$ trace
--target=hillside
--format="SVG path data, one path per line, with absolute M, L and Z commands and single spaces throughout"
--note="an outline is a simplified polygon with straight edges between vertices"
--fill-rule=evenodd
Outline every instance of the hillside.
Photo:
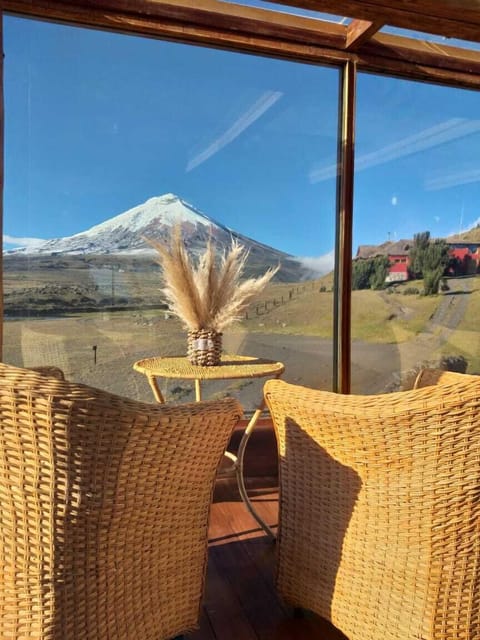
M 63 255 L 8 253 L 3 258 L 4 274 L 4 312 L 6 317 L 52 316 L 77 312 L 115 310 L 130 310 L 154 308 L 166 308 L 161 290 L 161 270 L 153 255 L 129 254 L 107 254 Z M 267 267 L 279 264 L 272 257 L 255 252 L 249 259 L 245 271 L 245 277 L 263 274 Z M 277 283 L 299 282 L 303 275 L 303 271 L 297 262 L 284 260 L 279 273 L 275 279 Z
M 407 255 L 413 244 L 413 238 L 411 239 L 403 239 L 395 241 L 387 241 L 379 245 L 359 245 L 357 249 L 356 258 L 367 259 L 382 255 Z M 445 240 L 448 243 L 455 243 L 459 242 L 470 243 L 480 243 L 480 224 L 475 227 L 460 234 L 456 234 L 446 237 Z
M 287 280 L 300 280 L 307 275 L 307 271 L 293 256 L 257 241 L 221 224 L 175 194 L 169 193 L 153 197 L 138 205 L 74 235 L 44 240 L 6 252 L 7 256 L 26 256 L 30 259 L 42 256 L 50 258 L 52 262 L 57 258 L 60 268 L 66 256 L 98 256 L 99 261 L 106 257 L 127 264 L 137 257 L 146 259 L 145 264 L 155 256 L 155 250 L 148 244 L 148 239 L 169 242 L 173 228 L 180 224 L 186 248 L 191 255 L 198 256 L 203 252 L 208 242 L 212 242 L 220 255 L 234 241 L 240 243 L 248 252 L 248 271 L 246 275 L 263 273 L 267 268 L 281 263 L 284 267 L 279 273 L 279 279 Z
M 293 256 L 241 234 L 221 224 L 175 194 L 169 193 L 152 198 L 126 211 L 73 235 L 45 240 L 4 252 L 4 266 L 7 282 L 6 311 L 23 307 L 60 309 L 64 297 L 66 309 L 104 305 L 104 295 L 98 295 L 97 273 L 88 277 L 84 272 L 77 281 L 70 277 L 79 270 L 90 269 L 108 273 L 99 276 L 101 280 L 116 278 L 119 283 L 127 278 L 119 274 L 141 272 L 154 276 L 155 284 L 159 284 L 159 268 L 155 261 L 156 251 L 148 244 L 147 239 L 169 243 L 173 227 L 180 226 L 187 251 L 194 257 L 202 254 L 210 240 L 220 256 L 234 242 L 241 244 L 249 252 L 245 270 L 245 277 L 260 276 L 270 267 L 282 266 L 274 280 L 281 282 L 298 282 L 308 277 L 310 272 Z M 122 300 L 122 305 L 140 304 L 144 294 L 132 289 L 128 282 Z M 58 287 L 57 276 L 61 280 L 68 280 L 71 285 L 83 287 L 76 297 Z M 32 283 L 39 275 L 43 272 L 41 277 L 43 288 L 37 290 Z M 145 305 L 155 294 L 150 291 L 146 296 Z M 105 298 L 114 299 L 110 292 Z M 8 289 L 9 282 L 15 291 Z M 23 289 L 22 280 L 28 289 Z M 26 271 L 30 274 L 27 282 Z M 16 273 L 22 274 L 18 279 Z
M 455 234 L 446 238 L 447 242 L 461 242 L 476 243 L 480 243 L 480 224 L 473 228 L 459 234 Z

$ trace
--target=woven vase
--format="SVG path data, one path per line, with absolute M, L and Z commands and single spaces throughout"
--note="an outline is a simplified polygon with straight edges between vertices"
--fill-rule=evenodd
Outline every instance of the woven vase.
M 191 364 L 203 366 L 214 366 L 220 364 L 222 349 L 222 333 L 211 330 L 202 329 L 198 330 L 188 330 L 187 358 Z

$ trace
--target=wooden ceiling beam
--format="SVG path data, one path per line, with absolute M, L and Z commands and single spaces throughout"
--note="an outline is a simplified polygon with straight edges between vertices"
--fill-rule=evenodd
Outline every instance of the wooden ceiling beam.
M 375 55 L 364 53 L 359 53 L 357 57 L 357 66 L 358 70 L 381 75 L 386 74 L 391 76 L 402 77 L 407 80 L 429 82 L 452 86 L 458 88 L 480 90 L 480 76 L 460 71 L 447 70 L 432 66 L 415 64 L 413 68 L 411 63 L 396 59 L 382 58 Z
M 283 5 L 373 22 L 379 20 L 389 25 L 448 37 L 480 42 L 480 2 L 467 0 L 292 0 L 269 0 L 275 4 Z
M 342 48 L 345 38 L 345 26 L 331 22 L 318 20 L 267 10 L 226 3 L 218 0 L 80 0 L 75 2 L 66 0 L 0 0 L 0 6 L 5 11 L 42 18 L 76 22 L 80 17 L 87 23 L 100 27 L 107 27 L 114 15 L 125 22 L 146 19 L 152 24 L 156 21 L 171 21 L 204 27 L 210 27 L 230 32 L 250 33 L 253 37 L 260 35 L 286 40 Z
M 317 63 L 338 65 L 349 60 L 357 61 L 359 69 L 397 74 L 415 79 L 436 81 L 474 88 L 480 88 L 480 52 L 429 43 L 408 38 L 377 33 L 354 51 L 346 51 L 347 26 L 303 18 L 295 19 L 291 30 L 283 21 L 292 17 L 261 10 L 237 6 L 230 14 L 230 5 L 212 0 L 170 0 L 163 2 L 156 0 L 139 0 L 134 4 L 129 0 L 83 0 L 76 2 L 65 0 L 0 0 L 0 7 L 16 14 L 127 33 L 131 33 L 183 42 Z M 222 14 L 213 19 L 219 4 L 222 4 Z M 112 10 L 121 6 L 129 11 Z M 143 12 L 137 12 L 138 7 L 143 7 Z M 171 12 L 175 8 L 176 20 Z M 202 10 L 209 12 L 208 19 Z M 303 28 L 305 20 L 309 26 Z
M 403 63 L 407 62 L 416 66 L 425 65 L 429 67 L 443 68 L 464 73 L 478 74 L 480 77 L 480 52 L 467 49 L 453 47 L 446 45 L 386 34 L 376 33 L 361 49 L 361 53 L 370 56 L 376 56 L 380 59 L 398 60 Z
M 318 44 L 323 46 L 359 48 L 364 41 L 364 35 L 357 36 L 356 29 L 362 29 L 362 21 L 372 23 L 372 31 L 380 23 L 480 42 L 480 1 L 477 9 L 473 9 L 471 0 L 358 0 L 273 0 L 276 4 L 293 6 L 354 17 L 349 36 L 345 25 L 215 0 L 78 0 L 0 0 L 0 8 L 5 11 L 49 19 L 69 20 L 71 15 L 84 15 L 90 25 L 89 12 L 100 22 L 99 16 L 105 12 L 107 22 L 112 15 L 135 17 L 139 19 L 166 19 L 219 28 L 229 31 L 248 32 L 295 41 L 302 39 L 304 43 Z M 355 43 L 357 37 L 362 39 Z
M 381 29 L 384 23 L 382 22 L 372 22 L 361 20 L 354 20 L 348 25 L 347 29 L 345 49 L 349 51 L 355 51 L 371 38 L 376 33 Z
M 348 54 L 343 51 L 346 27 L 339 25 L 333 25 L 338 33 L 334 33 L 328 28 L 325 41 L 317 33 L 316 40 L 328 42 L 326 46 L 308 43 L 308 33 L 305 39 L 302 30 L 291 36 L 291 41 L 287 38 L 282 39 L 275 30 L 275 22 L 271 25 L 260 24 L 257 31 L 255 24 L 249 23 L 249 31 L 242 31 L 233 16 L 229 21 L 228 30 L 212 21 L 208 24 L 203 20 L 196 22 L 192 19 L 178 20 L 150 15 L 140 15 L 96 8 L 86 8 L 82 3 L 65 0 L 0 0 L 0 8 L 15 15 L 55 21 L 73 25 L 102 29 L 129 34 L 133 34 L 181 42 L 268 55 L 290 59 L 298 59 L 313 62 L 338 65 L 348 60 Z M 199 0 L 198 4 L 203 4 L 203 0 Z M 275 31 L 275 37 L 269 33 Z

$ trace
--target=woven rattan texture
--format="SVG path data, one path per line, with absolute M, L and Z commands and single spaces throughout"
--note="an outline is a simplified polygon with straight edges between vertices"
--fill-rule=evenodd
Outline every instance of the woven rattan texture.
M 265 377 L 269 375 L 279 375 L 285 370 L 282 363 L 254 357 L 233 355 L 224 355 L 221 360 L 221 364 L 217 366 L 210 366 L 206 367 L 193 365 L 184 357 L 153 357 L 138 361 L 134 365 L 134 369 L 144 374 L 168 378 L 193 379 L 205 380 Z
M 212 330 L 189 330 L 187 336 L 187 358 L 192 365 L 201 366 L 217 366 L 221 363 L 222 345 L 222 333 Z
M 208 518 L 216 469 L 241 410 L 234 399 L 171 406 L 142 404 L 85 386 L 0 364 L 0 569 L 0 638 L 51 640 L 164 640 L 197 626 L 206 562 Z
M 279 381 L 266 382 L 265 393 L 279 442 L 281 493 L 277 585 L 284 598 L 293 605 L 309 609 L 332 621 L 350 640 L 479 640 L 480 632 L 479 522 L 480 514 L 480 378 L 466 376 L 461 381 L 379 396 L 349 396 L 302 388 Z
M 434 368 L 423 368 L 418 374 L 415 380 L 413 387 L 415 389 L 433 385 L 455 383 L 461 381 L 465 381 L 469 379 L 473 382 L 479 378 L 476 376 Z

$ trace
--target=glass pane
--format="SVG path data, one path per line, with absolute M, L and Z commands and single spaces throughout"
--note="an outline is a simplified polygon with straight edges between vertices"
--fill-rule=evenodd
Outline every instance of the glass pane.
M 275 2 L 269 2 L 266 0 L 237 0 L 230 2 L 227 0 L 223 0 L 229 3 L 266 9 L 282 13 L 288 13 L 293 15 L 309 17 L 337 23 L 348 24 L 351 20 L 351 19 L 336 15 L 310 10 L 284 4 L 279 4 Z
M 5 328 L 4 360 L 22 366 L 58 365 L 67 377 L 139 399 L 153 399 L 145 377 L 133 371 L 132 364 L 143 357 L 186 354 L 186 330 L 166 307 L 155 256 L 142 237 L 167 236 L 170 222 L 180 216 L 192 256 L 201 252 L 211 231 L 228 248 L 233 233 L 250 251 L 246 275 L 261 276 L 269 266 L 281 264 L 281 271 L 238 321 L 224 330 L 223 351 L 286 362 L 285 379 L 330 389 L 332 377 L 332 278 L 336 192 L 335 174 L 323 182 L 314 179 L 317 166 L 335 163 L 337 148 L 338 70 L 153 40 L 8 17 L 5 28 L 6 169 L 4 237 Z M 191 383 L 179 380 L 165 385 L 168 400 L 193 399 Z M 250 408 L 253 382 L 231 382 L 229 393 L 239 393 Z
M 366 393 L 384 391 L 409 385 L 418 369 L 425 365 L 464 369 L 470 373 L 480 373 L 480 345 L 477 319 L 480 307 L 479 274 L 480 220 L 478 206 L 480 191 L 480 94 L 476 92 L 365 74 L 358 77 L 358 107 L 356 129 L 353 298 L 352 303 L 353 372 L 352 390 Z

